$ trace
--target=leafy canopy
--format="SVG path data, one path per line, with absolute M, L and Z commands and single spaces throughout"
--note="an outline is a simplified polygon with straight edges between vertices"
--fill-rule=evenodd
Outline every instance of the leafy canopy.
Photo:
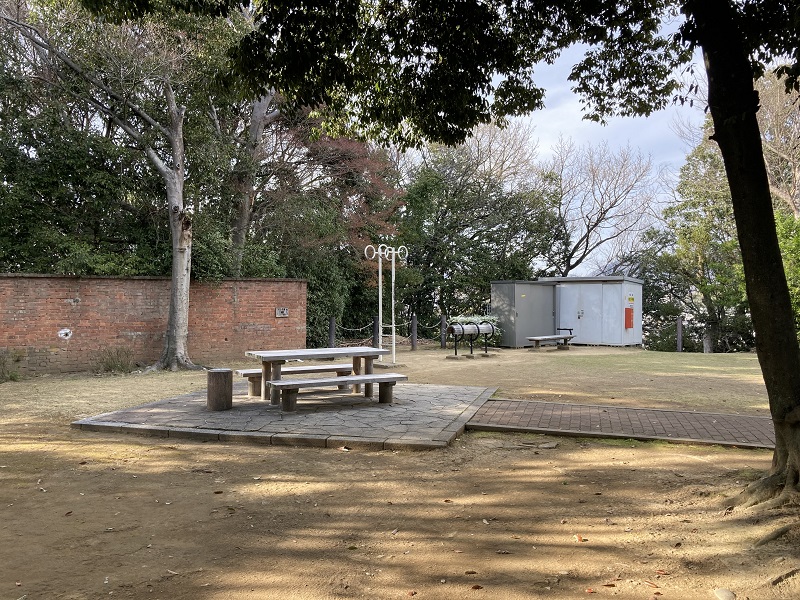
M 679 85 L 672 74 L 677 66 L 691 56 L 678 35 L 662 33 L 664 19 L 673 19 L 677 13 L 665 0 L 636 0 L 623 5 L 609 0 L 545 2 L 531 0 L 273 0 L 253 2 L 252 30 L 232 53 L 233 69 L 256 94 L 277 88 L 293 106 L 324 106 L 361 124 L 364 133 L 378 139 L 413 146 L 426 139 L 452 144 L 463 141 L 476 125 L 530 112 L 544 107 L 544 90 L 534 82 L 535 64 L 554 61 L 562 49 L 579 43 L 587 46 L 585 58 L 575 66 L 569 78 L 586 103 L 589 118 L 601 121 L 610 114 L 643 115 L 663 107 Z M 234 9 L 231 0 L 125 0 L 121 3 L 99 0 L 82 0 L 85 5 L 115 19 L 151 11 L 205 11 L 216 15 Z
M 552 63 L 562 50 L 579 43 L 585 47 L 584 57 L 573 68 L 569 77 L 585 105 L 587 118 L 602 122 L 610 115 L 647 115 L 678 98 L 677 67 L 689 63 L 702 29 L 691 18 L 681 23 L 682 13 L 690 15 L 697 0 L 633 0 L 623 3 L 613 0 L 561 0 L 547 3 L 536 0 L 257 0 L 249 4 L 252 30 L 232 52 L 233 70 L 256 94 L 276 88 L 294 106 L 324 106 L 357 122 L 373 137 L 406 145 L 417 145 L 424 139 L 453 144 L 463 141 L 475 126 L 544 107 L 544 90 L 534 82 L 536 63 Z M 788 88 L 798 89 L 800 74 L 800 3 L 784 0 L 736 0 L 732 9 L 756 78 L 778 59 L 788 62 L 779 68 Z M 232 0 L 81 0 L 85 6 L 110 18 L 124 19 L 150 12 L 171 13 L 184 11 L 219 15 L 242 9 Z

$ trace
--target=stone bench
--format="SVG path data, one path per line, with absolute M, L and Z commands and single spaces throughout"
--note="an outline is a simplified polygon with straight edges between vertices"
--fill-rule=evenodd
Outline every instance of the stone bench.
M 534 346 L 530 350 L 535 351 L 540 349 L 542 344 L 554 343 L 559 350 L 569 350 L 569 341 L 576 336 L 572 335 L 555 334 L 557 335 L 536 336 L 526 337 L 527 341 L 533 342 Z
M 281 376 L 286 375 L 301 375 L 317 373 L 326 373 L 331 372 L 335 373 L 339 376 L 349 375 L 352 371 L 352 364 L 348 363 L 332 363 L 325 365 L 305 365 L 293 367 L 286 367 L 281 370 Z M 248 379 L 248 396 L 253 397 L 261 397 L 261 388 L 262 368 L 254 368 L 252 369 L 241 369 L 236 371 L 237 374 Z
M 365 388 L 365 397 L 371 397 L 371 384 L 377 383 L 379 387 L 379 403 L 391 404 L 393 386 L 399 381 L 407 381 L 407 376 L 395 373 L 352 375 L 324 378 L 294 379 L 284 379 L 267 382 L 270 388 L 280 391 L 281 397 L 281 407 L 283 411 L 296 411 L 297 396 L 299 389 L 348 385 L 359 386 L 363 384 Z

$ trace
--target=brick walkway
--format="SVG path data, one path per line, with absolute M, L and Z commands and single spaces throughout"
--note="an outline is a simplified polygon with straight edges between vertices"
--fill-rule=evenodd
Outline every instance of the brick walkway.
M 660 440 L 765 448 L 774 448 L 774 433 L 771 419 L 767 417 L 748 416 L 714 413 L 570 404 L 530 401 L 496 399 L 487 401 L 467 423 L 467 430 L 529 432 L 567 435 Z

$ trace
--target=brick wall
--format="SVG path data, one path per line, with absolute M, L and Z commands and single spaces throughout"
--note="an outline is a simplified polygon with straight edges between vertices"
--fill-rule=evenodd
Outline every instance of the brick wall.
M 131 349 L 133 360 L 142 365 L 153 364 L 162 352 L 168 315 L 170 284 L 169 278 L 134 278 L 66 277 L 10 274 L 0 276 L 0 359 L 4 359 L 8 369 L 24 375 L 83 371 L 93 369 L 101 355 L 117 348 Z M 305 347 L 306 331 L 306 281 L 285 279 L 241 279 L 212 283 L 193 283 L 190 292 L 189 330 L 189 352 L 193 361 L 204 365 L 244 359 L 245 350 L 295 348 Z M 288 308 L 288 317 L 276 317 L 276 308 Z

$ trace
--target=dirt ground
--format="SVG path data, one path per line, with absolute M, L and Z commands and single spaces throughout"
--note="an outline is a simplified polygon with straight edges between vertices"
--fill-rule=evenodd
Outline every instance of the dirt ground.
M 232 445 L 83 432 L 69 428 L 71 420 L 206 387 L 203 372 L 117 376 L 48 376 L 0 384 L 0 600 L 127 598 L 179 600 L 374 598 L 537 598 L 703 599 L 724 598 L 723 589 L 750 600 L 800 597 L 800 536 L 795 529 L 763 544 L 763 538 L 798 519 L 795 511 L 732 510 L 732 498 L 770 465 L 771 451 L 531 435 L 467 433 L 446 450 L 403 452 Z M 766 397 L 754 355 L 683 355 L 576 347 L 568 352 L 502 351 L 492 359 L 448 360 L 443 350 L 399 351 L 398 360 L 411 382 L 498 386 L 495 396 L 768 415 Z

